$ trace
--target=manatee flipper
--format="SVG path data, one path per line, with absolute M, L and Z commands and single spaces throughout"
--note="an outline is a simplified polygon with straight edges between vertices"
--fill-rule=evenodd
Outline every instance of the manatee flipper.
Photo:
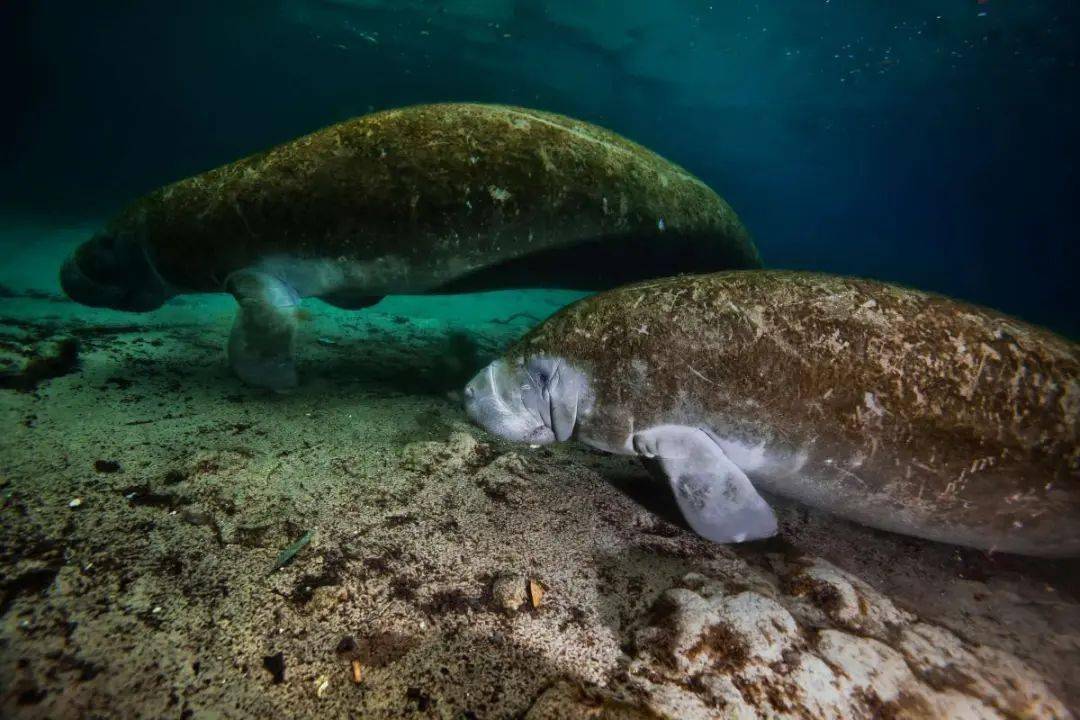
M 322 294 L 317 297 L 324 302 L 341 309 L 350 310 L 356 310 L 374 305 L 381 301 L 384 296 L 358 293 L 347 290 L 338 290 L 331 292 Z
M 670 483 L 681 511 L 693 530 L 707 539 L 720 543 L 741 542 L 765 538 L 776 534 L 778 526 L 773 511 L 757 492 L 745 474 L 730 460 L 707 432 L 699 428 L 675 425 L 662 425 L 633 434 L 632 446 L 650 471 L 667 479 Z
M 294 342 L 297 324 L 298 295 L 288 284 L 272 274 L 252 269 L 244 269 L 233 273 L 226 279 L 225 287 L 237 300 L 239 308 L 228 342 L 228 355 L 231 366 L 241 380 L 251 385 L 277 390 L 283 390 L 295 387 L 298 381 L 294 356 Z

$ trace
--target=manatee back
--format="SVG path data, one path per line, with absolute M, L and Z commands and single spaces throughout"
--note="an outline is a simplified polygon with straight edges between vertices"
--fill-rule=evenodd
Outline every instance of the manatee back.
M 750 237 L 729 205 L 690 173 L 642 147 L 602 128 L 551 113 L 496 105 L 446 104 L 424 105 L 376 113 L 342 122 L 264 152 L 167 186 L 134 203 L 112 222 L 114 231 L 138 234 L 150 247 L 163 276 L 179 286 L 195 290 L 216 290 L 226 274 L 269 254 L 339 258 L 363 263 L 391 257 L 423 286 L 410 290 L 451 291 L 520 286 L 596 288 L 665 273 L 759 266 L 760 260 Z

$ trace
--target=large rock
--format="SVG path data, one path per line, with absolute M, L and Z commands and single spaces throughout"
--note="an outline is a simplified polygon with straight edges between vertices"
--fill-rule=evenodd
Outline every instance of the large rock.
M 1035 672 L 1009 653 L 963 640 L 944 628 L 922 622 L 856 578 L 817 558 L 784 567 L 785 590 L 769 598 L 767 590 L 730 591 L 724 583 L 693 573 L 662 594 L 635 632 L 632 653 L 623 672 L 608 689 L 582 688 L 564 682 L 551 687 L 536 701 L 527 718 L 663 718 L 693 720 L 700 718 L 919 718 L 1066 718 L 1072 716 Z

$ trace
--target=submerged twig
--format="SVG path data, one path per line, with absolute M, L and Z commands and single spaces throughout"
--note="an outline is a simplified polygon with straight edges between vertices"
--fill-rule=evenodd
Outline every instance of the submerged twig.
M 292 562 L 296 556 L 310 541 L 315 530 L 309 530 L 296 541 L 287 547 L 280 553 L 272 567 L 267 574 L 268 576 Z

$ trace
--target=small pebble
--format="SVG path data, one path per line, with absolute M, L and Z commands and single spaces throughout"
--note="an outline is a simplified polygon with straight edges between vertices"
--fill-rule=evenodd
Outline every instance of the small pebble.
M 492 593 L 495 603 L 501 608 L 509 612 L 516 612 L 527 599 L 527 582 L 524 576 L 512 574 L 498 576 L 493 582 Z
M 343 635 L 335 647 L 335 652 L 342 654 L 351 653 L 357 650 L 357 644 L 353 636 L 349 635 Z

